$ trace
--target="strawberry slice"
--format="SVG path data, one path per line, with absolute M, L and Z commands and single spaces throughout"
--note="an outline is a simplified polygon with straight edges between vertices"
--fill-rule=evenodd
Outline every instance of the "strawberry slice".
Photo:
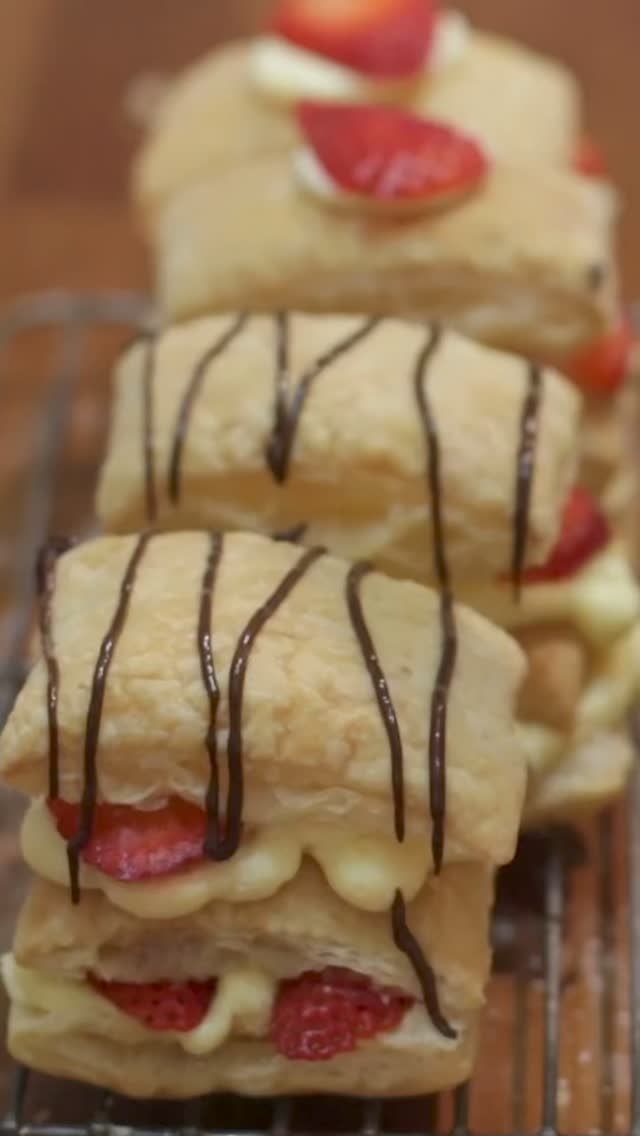
M 317 1061 L 328 1060 L 338 1054 L 353 1051 L 359 1042 L 396 1028 L 415 1001 L 409 996 L 393 988 L 377 988 L 369 978 L 348 969 L 334 967 L 318 972 L 307 972 L 296 979 L 282 982 L 272 1016 L 270 1037 L 278 1052 L 292 1060 Z
M 570 377 L 587 393 L 595 395 L 606 395 L 614 393 L 621 388 L 629 374 L 632 350 L 634 346 L 634 334 L 630 321 L 623 316 L 614 330 L 593 343 L 562 364 L 562 369 Z
M 97 804 L 91 838 L 81 854 L 84 861 L 116 880 L 132 881 L 168 875 L 189 864 L 202 859 L 206 825 L 206 814 L 194 805 L 176 798 L 158 810 L 144 811 L 123 805 Z M 66 840 L 72 839 L 80 826 L 80 806 L 57 799 L 49 801 L 49 807 L 55 819 L 59 833 Z
M 301 48 L 322 56 L 373 78 L 388 80 L 413 77 L 424 68 L 433 42 L 436 17 L 434 0 L 280 0 L 270 29 L 277 35 Z
M 574 155 L 574 169 L 579 173 L 587 177 L 602 180 L 608 179 L 610 174 L 607 162 L 601 147 L 592 137 L 585 135 L 579 142 Z
M 528 570 L 523 577 L 525 583 L 532 584 L 561 579 L 571 576 L 608 543 L 611 538 L 611 533 L 608 522 L 593 496 L 586 490 L 580 487 L 575 487 L 565 508 L 561 536 L 546 565 Z
M 156 1031 L 188 1032 L 198 1027 L 206 1016 L 216 991 L 217 983 L 215 979 L 204 982 L 193 981 L 182 983 L 161 982 L 141 984 L 103 980 L 89 974 L 88 981 L 94 990 L 122 1011 L 149 1029 Z
M 489 173 L 489 162 L 481 147 L 472 139 L 447 125 L 425 119 L 396 107 L 321 103 L 307 101 L 298 106 L 298 117 L 304 136 L 330 178 L 347 192 L 387 203 L 418 202 L 435 202 L 476 189 Z

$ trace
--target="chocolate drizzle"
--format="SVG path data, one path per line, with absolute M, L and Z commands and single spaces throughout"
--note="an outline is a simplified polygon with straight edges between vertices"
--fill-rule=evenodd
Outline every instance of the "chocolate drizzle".
M 442 652 L 431 702 L 429 748 L 430 809 L 432 821 L 432 852 L 436 874 L 440 874 L 444 856 L 446 813 L 446 743 L 448 695 L 457 659 L 457 633 L 450 575 L 446 554 L 442 508 L 442 495 L 440 452 L 438 433 L 425 388 L 425 379 L 428 367 L 441 340 L 441 328 L 433 327 L 419 356 L 415 372 L 415 394 L 422 422 L 427 449 L 427 480 L 432 514 L 434 565 L 436 578 L 440 588 Z
M 248 318 L 247 313 L 240 313 L 216 341 L 197 361 L 179 409 L 173 438 L 168 477 L 168 490 L 171 501 L 175 504 L 179 502 L 181 490 L 181 472 L 182 458 L 194 404 L 200 392 L 209 368 L 227 349 L 244 328 Z
M 391 763 L 391 772 L 394 812 L 394 824 L 396 837 L 399 842 L 403 842 L 405 835 L 405 815 L 403 761 L 403 749 L 397 716 L 386 678 L 379 661 L 364 615 L 360 592 L 362 580 L 373 570 L 369 563 L 360 563 L 353 566 L 348 574 L 346 589 L 348 607 L 352 625 L 359 643 L 363 659 L 370 677 L 387 736 Z
M 427 1010 L 435 1028 L 446 1038 L 454 1041 L 457 1037 L 457 1033 L 442 1014 L 439 1003 L 435 973 L 426 960 L 419 944 L 407 923 L 405 902 L 401 890 L 396 890 L 392 908 L 392 926 L 394 942 L 398 949 L 407 956 L 418 978 Z
M 516 601 L 520 599 L 524 567 L 526 558 L 529 527 L 530 502 L 534 475 L 539 413 L 542 391 L 543 373 L 541 367 L 535 363 L 529 363 L 528 387 L 522 410 L 520 430 L 520 439 L 517 458 L 512 565 L 512 579 Z
M 53 603 L 58 559 L 72 546 L 72 541 L 62 538 L 50 540 L 39 553 L 36 563 L 36 576 L 38 603 L 38 622 L 43 655 L 47 671 L 47 710 L 49 745 L 48 794 L 50 799 L 56 799 L 59 795 L 59 737 L 58 718 L 59 666 L 55 651 L 52 627 Z
M 360 592 L 362 581 L 373 568 L 367 562 L 353 565 L 348 575 L 346 587 L 347 603 L 351 620 L 374 691 L 387 736 L 391 762 L 395 833 L 398 841 L 403 842 L 405 834 L 405 809 L 403 767 L 403 749 L 397 716 L 386 678 L 383 671 L 364 615 Z M 402 892 L 399 888 L 395 893 L 391 916 L 394 943 L 408 958 L 418 979 L 427 1011 L 435 1028 L 446 1038 L 454 1039 L 458 1036 L 443 1015 L 440 1007 L 435 973 L 428 962 L 421 947 L 408 926 L 405 901 Z
M 211 640 L 211 632 L 213 593 L 223 548 L 223 535 L 215 533 L 210 535 L 209 551 L 202 582 L 197 638 L 202 678 L 209 702 L 209 723 L 205 741 L 210 763 L 210 777 L 206 798 L 207 828 L 204 845 L 204 854 L 215 860 L 221 837 L 221 830 L 219 808 L 219 775 L 217 759 L 217 719 L 220 697 Z
M 309 526 L 307 522 L 302 522 L 288 529 L 278 531 L 272 534 L 272 539 L 278 543 L 287 543 L 300 544 L 303 540 L 308 530 Z
M 157 501 L 155 481 L 155 459 L 153 439 L 154 433 L 154 400 L 153 387 L 156 362 L 156 336 L 152 333 L 148 333 L 140 337 L 140 342 L 144 347 L 145 355 L 143 369 L 143 406 L 142 410 L 143 424 L 143 448 L 145 472 L 145 490 L 146 516 L 149 524 L 154 523 L 157 515 Z
M 276 359 L 274 424 L 266 452 L 266 459 L 274 479 L 279 483 L 283 483 L 287 477 L 297 429 L 307 398 L 314 383 L 321 373 L 368 336 L 380 322 L 380 317 L 367 318 L 358 328 L 321 355 L 302 376 L 290 401 L 288 396 L 290 361 L 290 337 L 289 314 L 282 312 L 275 317 L 276 329 Z
M 242 722 L 243 697 L 246 674 L 252 649 L 260 632 L 312 566 L 326 551 L 321 548 L 313 548 L 304 552 L 270 597 L 252 616 L 241 635 L 235 650 L 230 669 L 228 694 L 229 710 L 229 732 L 227 750 L 229 784 L 224 839 L 219 841 L 215 849 L 215 859 L 219 861 L 230 859 L 238 849 L 241 838 L 243 801 L 244 796 Z
M 91 839 L 98 790 L 97 767 L 97 755 L 104 699 L 109 672 L 117 645 L 125 624 L 138 569 L 146 550 L 152 534 L 148 532 L 141 535 L 137 540 L 127 566 L 121 587 L 119 601 L 114 616 L 101 645 L 93 676 L 85 733 L 84 758 L 84 784 L 80 810 L 80 819 L 78 831 L 67 843 L 72 903 L 77 904 L 80 898 L 79 877 L 79 854 Z

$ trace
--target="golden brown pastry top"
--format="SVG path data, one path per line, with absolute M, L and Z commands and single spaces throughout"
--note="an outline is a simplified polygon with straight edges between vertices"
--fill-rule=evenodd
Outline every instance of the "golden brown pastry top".
M 483 189 L 454 206 L 399 220 L 338 208 L 311 196 L 299 183 L 290 154 L 259 155 L 216 171 L 173 195 L 154 217 L 152 234 L 159 299 L 165 315 L 178 320 L 215 311 L 244 308 L 358 312 L 442 320 L 479 339 L 543 358 L 558 358 L 605 332 L 617 319 L 618 307 L 613 241 L 614 202 L 610 190 L 576 175 L 546 168 L 496 164 Z
M 576 82 L 566 69 L 514 43 L 474 31 L 460 61 L 399 93 L 402 104 L 420 113 L 462 127 L 485 142 L 501 158 L 542 165 L 570 166 L 579 132 L 580 100 Z M 251 42 L 243 41 L 217 49 L 190 68 L 173 84 L 163 102 L 135 170 L 135 194 L 141 206 L 153 209 L 178 189 L 218 167 L 255 156 L 289 151 L 298 144 L 292 107 L 271 100 L 254 87 L 251 75 Z M 224 123 L 224 129 L 217 129 L 211 123 Z
M 279 483 L 266 458 L 275 424 L 275 398 L 279 335 L 279 317 L 251 316 L 241 325 L 234 315 L 207 318 L 166 331 L 154 342 L 138 342 L 118 364 L 111 440 L 98 497 L 98 515 L 108 531 L 135 531 L 152 520 L 162 528 L 219 527 L 275 531 L 306 523 L 305 542 L 320 543 L 349 558 L 367 557 L 392 573 L 428 581 L 434 579 L 432 514 L 427 478 L 427 445 L 416 390 L 420 358 L 434 331 L 389 318 L 372 327 L 361 317 L 312 317 L 292 313 L 288 318 L 287 398 L 290 406 L 303 378 L 323 355 L 368 325 L 371 330 L 317 375 L 297 422 L 287 476 Z M 526 360 L 487 349 L 444 332 L 421 377 L 439 442 L 447 555 L 454 577 L 496 577 L 509 571 L 512 559 L 516 476 L 523 409 L 529 390 L 531 367 Z M 528 530 L 527 563 L 543 563 L 557 537 L 564 505 L 576 473 L 580 398 L 554 371 L 543 372 Z M 145 433 L 149 434 L 155 514 L 149 517 Z M 195 382 L 201 379 L 186 422 L 182 418 Z M 150 381 L 151 401 L 145 402 L 145 384 Z
M 364 831 L 393 832 L 388 739 L 348 611 L 345 590 L 349 565 L 326 555 L 314 563 L 259 634 L 247 666 L 241 715 L 246 825 L 329 817 Z M 211 716 L 199 659 L 197 628 L 210 538 L 203 534 L 157 535 L 145 548 L 130 595 L 128 615 L 111 659 L 97 746 L 98 796 L 113 802 L 152 804 L 173 794 L 202 802 L 210 772 L 205 740 Z M 512 855 L 523 793 L 524 763 L 514 732 L 513 707 L 523 670 L 522 654 L 510 639 L 474 613 L 460 608 L 456 613 L 459 649 L 449 696 L 447 738 L 447 855 L 501 861 Z M 79 799 L 83 784 L 82 765 L 92 675 L 103 639 L 114 617 L 125 573 L 139 542 L 131 538 L 102 538 L 71 551 L 58 562 L 51 631 L 60 671 L 58 697 L 59 793 L 68 800 Z M 403 741 L 407 831 L 429 833 L 427 759 L 430 698 L 442 651 L 439 596 L 419 586 L 371 575 L 362 582 L 361 597 L 364 614 L 394 701 Z M 221 697 L 216 732 L 221 762 L 226 760 L 229 667 L 246 624 L 304 555 L 299 548 L 246 534 L 226 535 L 213 594 L 212 647 Z M 1 745 L 1 772 L 6 782 L 33 794 L 47 793 L 48 734 L 46 668 L 42 659 L 34 668 L 6 726 Z
M 81 905 L 72 908 L 65 893 L 54 885 L 37 881 L 19 920 L 13 952 L 20 965 L 68 978 L 82 978 L 88 971 L 110 980 L 150 982 L 166 979 L 184 981 L 221 976 L 227 969 L 248 963 L 279 979 L 334 965 L 351 967 L 385 985 L 397 985 L 418 995 L 417 978 L 406 957 L 393 945 L 388 915 L 362 912 L 338 898 L 312 863 L 305 862 L 297 876 L 270 899 L 240 904 L 216 902 L 187 918 L 159 922 L 141 921 L 111 906 L 100 893 L 84 893 Z M 432 877 L 419 896 L 406 908 L 409 924 L 424 953 L 447 992 L 446 1003 L 452 1009 L 472 1009 L 481 1005 L 489 969 L 488 925 L 492 894 L 491 872 L 481 865 L 449 865 L 439 878 Z

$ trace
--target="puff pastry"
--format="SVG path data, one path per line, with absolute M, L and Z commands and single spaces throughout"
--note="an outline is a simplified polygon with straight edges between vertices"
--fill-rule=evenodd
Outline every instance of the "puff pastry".
M 422 1095 L 452 1087 L 467 1080 L 473 1067 L 477 1040 L 476 1018 L 460 1025 L 458 1042 L 443 1042 L 424 1022 L 417 1028 L 414 1016 L 409 1017 L 405 1030 L 382 1036 L 351 1053 L 341 1055 L 326 1063 L 292 1062 L 276 1053 L 268 1042 L 236 1040 L 228 1042 L 217 1054 L 215 1059 L 187 1055 L 177 1046 L 123 1045 L 79 1031 L 59 1032 L 53 1017 L 17 1004 L 12 1005 L 9 1017 L 8 1047 L 15 1059 L 51 1075 L 88 1082 L 132 1097 L 151 1098 L 188 1099 L 219 1091 L 235 1092 L 244 1096 L 299 1095 L 311 1093 L 358 1096 L 393 1097 Z
M 635 381 L 631 381 L 613 398 L 591 398 L 586 401 L 581 434 L 580 481 L 598 496 L 610 520 L 621 535 L 627 535 L 637 494 L 638 474 L 635 450 L 637 431 L 639 398 Z
M 19 966 L 58 978 L 82 980 L 88 972 L 109 981 L 154 982 L 170 977 L 175 981 L 204 980 L 250 963 L 278 981 L 329 966 L 352 967 L 383 985 L 400 987 L 418 999 L 420 992 L 412 967 L 391 941 L 386 915 L 363 912 L 344 902 L 329 888 L 315 865 L 306 860 L 295 879 L 285 884 L 278 894 L 263 901 L 238 904 L 217 901 L 188 917 L 168 921 L 143 921 L 114 907 L 98 892 L 88 892 L 79 906 L 70 906 L 65 890 L 37 880 L 17 924 L 14 953 Z M 436 973 L 444 1004 L 451 1014 L 482 1007 L 490 962 L 488 937 L 493 888 L 490 870 L 478 864 L 451 864 L 437 877 L 431 877 L 417 898 L 406 906 L 411 928 Z
M 259 1093 L 330 1091 L 367 1094 L 366 1070 L 385 1070 L 381 1090 L 386 1095 L 420 1093 L 457 1082 L 469 1074 L 475 1042 L 476 1024 L 489 971 L 488 926 L 492 894 L 491 871 L 478 865 L 450 865 L 407 907 L 412 930 L 434 973 L 441 1010 L 456 1031 L 456 1038 L 444 1038 L 430 1021 L 412 970 L 389 936 L 387 919 L 355 910 L 333 894 L 314 867 L 305 863 L 297 877 L 270 900 L 253 904 L 213 904 L 188 919 L 164 924 L 143 923 L 116 910 L 98 895 L 88 895 L 84 904 L 70 912 L 60 889 L 38 883 L 21 916 L 16 936 L 15 961 L 6 958 L 3 970 L 12 1002 L 8 1042 L 13 1055 L 46 1071 L 66 1072 L 134 1096 L 188 1096 L 196 1090 L 243 1088 L 242 1060 L 258 1071 Z M 317 1064 L 282 1057 L 268 1034 L 280 982 L 337 965 L 365 975 L 379 987 L 397 989 L 416 1001 L 399 1026 L 348 1053 Z M 87 981 L 88 974 L 108 982 L 205 981 L 214 976 L 219 981 L 209 1019 L 196 1031 L 180 1036 L 153 1032 L 104 1000 Z M 131 1055 L 133 1061 L 93 1066 L 93 1058 L 116 1049 Z M 154 1077 L 159 1068 L 172 1070 L 169 1080 Z M 81 1039 L 89 1056 L 76 1064 Z
M 508 573 L 513 556 L 515 490 L 524 405 L 530 391 L 531 367 L 524 360 L 476 345 L 452 332 L 442 332 L 420 374 L 421 361 L 436 331 L 395 320 L 369 321 L 365 318 L 294 316 L 211 317 L 171 329 L 154 340 L 137 342 L 125 355 L 117 369 L 110 445 L 97 500 L 98 515 L 108 531 L 133 531 L 152 521 L 164 528 L 215 527 L 257 529 L 268 533 L 305 523 L 305 543 L 320 543 L 351 559 L 371 558 L 386 572 L 428 581 L 435 571 L 428 552 L 432 539 L 432 513 L 426 480 L 427 447 L 415 382 L 426 390 L 440 447 L 444 528 L 450 567 L 456 580 L 467 575 Z M 576 392 L 551 370 L 544 370 L 537 425 L 536 458 L 529 509 L 527 551 L 529 563 L 543 563 L 558 534 L 562 509 L 576 472 L 580 400 Z M 291 419 L 288 463 L 280 470 L 268 456 L 278 421 L 277 370 L 284 343 L 288 407 L 320 359 L 335 356 L 317 375 L 295 422 Z
M 496 165 L 483 190 L 454 207 L 400 220 L 340 210 L 314 198 L 300 186 L 290 155 L 258 155 L 183 187 L 153 217 L 152 238 L 160 303 L 166 317 L 181 319 L 208 312 L 240 308 L 359 312 L 443 320 L 475 338 L 541 358 L 557 358 L 604 333 L 617 319 L 617 289 L 612 237 L 615 209 L 611 190 L 573 174 L 547 169 Z
M 568 166 L 572 161 L 580 127 L 580 98 L 574 77 L 558 64 L 534 54 L 519 45 L 474 31 L 459 62 L 396 94 L 398 101 L 421 113 L 464 128 L 487 143 L 492 152 L 509 159 L 545 166 Z M 137 199 L 144 208 L 155 208 L 184 185 L 219 167 L 260 155 L 287 152 L 298 144 L 290 106 L 268 99 L 256 88 L 252 73 L 252 41 L 230 44 L 209 54 L 173 83 L 162 105 L 135 171 L 134 188 Z M 224 123 L 224 130 L 212 128 L 212 122 Z M 370 88 L 365 95 L 376 98 L 376 91 Z
M 339 823 L 352 833 L 394 835 L 389 740 L 350 612 L 346 585 L 354 580 L 345 562 L 256 536 L 231 533 L 224 537 L 213 588 L 213 652 L 220 693 L 215 729 L 221 753 L 240 746 L 244 786 L 245 826 Z M 98 797 L 109 802 L 149 806 L 176 795 L 202 804 L 210 775 L 206 746 L 211 709 L 200 667 L 198 629 L 216 538 L 202 533 L 138 538 L 103 538 L 70 551 L 59 560 L 52 612 L 52 635 L 60 675 L 57 693 L 57 789 L 66 800 L 77 800 L 87 787 L 82 764 L 88 721 L 94 736 Z M 523 790 L 524 770 L 513 721 L 513 705 L 523 672 L 522 655 L 509 638 L 470 611 L 455 612 L 459 651 L 449 691 L 446 788 L 447 794 L 446 857 L 500 862 L 512 854 Z M 360 580 L 360 612 L 376 649 L 395 706 L 401 738 L 407 837 L 432 833 L 427 767 L 429 721 L 428 700 L 442 656 L 441 599 L 417 584 L 396 582 L 374 574 Z M 50 744 L 46 660 L 40 660 L 23 688 L 2 737 L 1 774 L 7 783 L 35 795 L 47 793 L 47 756 Z M 102 655 L 101 642 L 122 605 L 125 580 L 129 587 L 127 615 L 111 663 L 101 716 L 96 723 L 91 673 Z M 282 602 L 265 620 L 245 667 L 243 696 L 238 704 L 237 679 L 229 689 L 230 666 L 240 670 L 238 646 L 256 612 L 279 591 Z
M 598 733 L 582 741 L 567 753 L 552 771 L 530 781 L 524 813 L 524 825 L 530 826 L 574 818 L 582 813 L 590 813 L 602 808 L 617 797 L 624 790 L 633 764 L 634 750 L 628 731 L 622 730 Z

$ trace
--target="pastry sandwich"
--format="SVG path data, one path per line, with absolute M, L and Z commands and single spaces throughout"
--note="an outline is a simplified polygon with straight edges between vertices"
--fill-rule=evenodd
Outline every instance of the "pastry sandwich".
M 581 481 L 598 493 L 610 518 L 622 529 L 633 497 L 631 458 L 619 409 L 630 367 L 631 335 L 620 309 L 614 239 L 617 199 L 602 162 L 580 143 L 581 103 L 573 77 L 560 66 L 468 29 L 458 16 L 424 0 L 394 0 L 352 20 L 304 0 L 280 0 L 265 36 L 215 51 L 171 86 L 153 123 L 135 171 L 135 196 L 153 248 L 160 304 L 169 319 L 180 319 L 236 308 L 360 312 L 444 321 L 481 340 L 558 366 L 587 393 Z
M 455 1084 L 469 1076 L 489 963 L 488 926 L 494 868 L 514 854 L 526 772 L 512 713 L 525 662 L 513 640 L 480 616 L 415 583 L 395 581 L 324 553 L 255 534 L 147 534 L 102 538 L 68 551 L 46 549 L 40 565 L 42 651 L 2 735 L 2 780 L 32 796 L 23 831 L 24 856 L 39 878 L 19 923 L 14 953 L 2 965 L 11 1000 L 9 1044 L 14 1057 L 54 1074 L 78 1077 L 135 1096 L 194 1096 L 220 1088 L 252 1094 L 323 1091 L 406 1096 Z
M 442 10 L 438 14 L 419 70 L 406 76 L 370 73 L 340 64 L 322 53 L 320 44 L 313 50 L 293 42 L 276 20 L 257 38 L 219 46 L 171 84 L 154 117 L 134 174 L 134 190 L 139 209 L 153 213 L 184 186 L 239 162 L 291 152 L 298 144 L 293 108 L 302 99 L 394 104 L 467 130 L 506 160 L 569 169 L 579 147 L 581 127 L 581 100 L 576 81 L 566 67 L 531 52 L 520 45 L 473 29 L 458 11 Z
M 296 534 L 302 544 L 323 544 L 349 559 L 368 559 L 389 574 L 439 586 L 443 549 L 456 596 L 519 636 L 531 666 L 519 703 L 520 729 L 530 765 L 530 819 L 601 804 L 623 787 L 631 763 L 624 719 L 640 687 L 640 595 L 626 556 L 591 495 L 575 485 L 581 401 L 574 388 L 553 371 L 462 339 L 457 333 L 390 319 L 282 315 L 208 317 L 136 342 L 117 367 L 111 440 L 98 495 L 98 514 L 107 531 L 134 531 L 150 524 L 166 529 L 221 527 Z M 585 764 L 587 772 L 557 786 L 555 774 Z M 598 736 L 604 777 L 594 777 L 593 750 L 593 739 Z M 428 472 L 437 450 L 437 487 Z

